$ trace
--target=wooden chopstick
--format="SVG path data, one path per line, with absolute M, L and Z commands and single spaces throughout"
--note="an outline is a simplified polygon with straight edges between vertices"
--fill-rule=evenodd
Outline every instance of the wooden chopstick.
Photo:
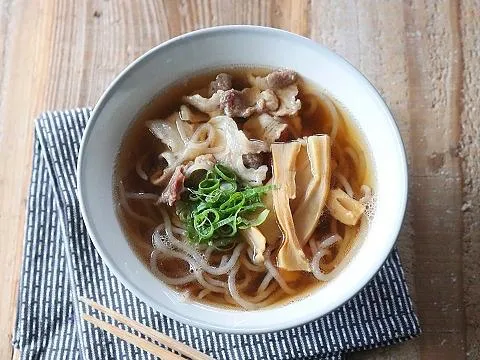
M 80 296 L 79 300 L 85 304 L 104 313 L 110 317 L 122 323 L 169 348 L 178 352 L 194 360 L 212 360 L 214 359 L 195 349 L 172 338 L 125 316 L 90 299 Z M 120 338 L 164 359 L 185 359 L 160 347 L 155 344 L 117 327 L 87 314 L 82 314 L 83 319 L 107 331 Z
M 161 348 L 155 344 L 144 339 L 139 337 L 138 336 L 104 321 L 87 314 L 82 314 L 82 318 L 87 321 L 100 328 L 116 336 L 121 339 L 142 349 L 164 360 L 184 360 L 186 359 L 174 353 Z

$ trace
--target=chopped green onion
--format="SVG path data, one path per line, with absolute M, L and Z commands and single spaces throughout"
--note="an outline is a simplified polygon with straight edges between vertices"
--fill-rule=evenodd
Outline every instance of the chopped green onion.
M 177 213 L 181 221 L 185 223 L 187 228 L 187 236 L 191 242 L 198 244 L 207 244 L 221 250 L 227 249 L 234 245 L 237 239 L 238 230 L 260 225 L 265 221 L 269 213 L 261 199 L 264 194 L 273 189 L 272 185 L 253 187 L 241 182 L 236 173 L 224 165 L 216 164 L 213 169 L 207 172 L 196 188 L 187 188 L 190 194 L 184 200 L 177 202 Z
M 203 193 L 209 194 L 220 187 L 220 181 L 217 179 L 209 179 L 207 178 L 200 182 L 198 186 L 200 191 Z
M 269 214 L 270 210 L 266 209 L 265 209 L 255 218 L 250 220 L 242 217 L 238 217 L 237 220 L 237 225 L 239 229 L 245 229 L 251 227 L 257 226 L 261 224 L 265 221 Z
M 224 180 L 228 182 L 235 182 L 237 178 L 237 177 L 233 171 L 227 168 L 227 167 L 220 164 L 216 164 L 214 168 L 214 172 Z
M 223 203 L 219 206 L 219 211 L 224 214 L 232 214 L 237 212 L 241 209 L 245 202 L 245 197 L 243 193 L 241 192 L 236 192 L 231 195 L 227 201 Z

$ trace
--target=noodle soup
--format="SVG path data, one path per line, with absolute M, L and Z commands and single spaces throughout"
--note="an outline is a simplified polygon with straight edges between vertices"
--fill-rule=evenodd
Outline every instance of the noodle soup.
M 120 221 L 133 249 L 151 271 L 162 281 L 194 300 L 221 306 L 230 306 L 254 310 L 308 295 L 312 288 L 330 280 L 339 270 L 352 245 L 367 225 L 373 202 L 372 171 L 367 149 L 346 113 L 326 94 L 310 86 L 293 71 L 282 69 L 277 70 L 229 68 L 188 78 L 169 88 L 143 110 L 124 137 L 117 159 L 114 183 Z

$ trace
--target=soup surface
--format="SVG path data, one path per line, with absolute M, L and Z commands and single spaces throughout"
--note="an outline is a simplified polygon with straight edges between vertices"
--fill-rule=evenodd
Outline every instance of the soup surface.
M 346 113 L 326 94 L 309 85 L 294 72 L 287 69 L 229 68 L 194 76 L 179 82 L 162 93 L 141 112 L 124 137 L 116 164 L 114 186 L 120 221 L 133 249 L 150 270 L 162 281 L 194 300 L 216 305 L 238 307 L 252 310 L 269 306 L 307 295 L 313 287 L 330 280 L 341 268 L 342 263 L 373 211 L 372 168 L 367 148 Z

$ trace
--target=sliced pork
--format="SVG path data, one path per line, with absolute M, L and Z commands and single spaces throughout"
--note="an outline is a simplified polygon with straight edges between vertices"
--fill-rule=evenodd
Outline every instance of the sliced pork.
M 191 105 L 197 109 L 202 112 L 210 115 L 218 112 L 220 108 L 220 100 L 223 94 L 224 90 L 220 90 L 215 93 L 209 98 L 205 98 L 198 94 L 187 96 L 182 97 L 183 101 L 190 105 Z
M 225 73 L 221 73 L 217 75 L 215 80 L 210 83 L 209 88 L 209 96 L 211 96 L 216 93 L 220 90 L 224 91 L 228 90 L 232 88 L 232 76 L 228 74 Z
M 295 83 L 297 78 L 297 74 L 293 70 L 285 69 L 280 69 L 275 71 L 274 71 L 264 77 L 256 77 L 252 75 L 249 75 L 248 79 L 251 85 L 258 88 L 262 90 L 270 89 L 275 90 L 284 88 L 290 85 Z
M 178 200 L 180 199 L 180 195 L 184 188 L 184 184 L 185 176 L 183 172 L 184 170 L 184 166 L 179 166 L 174 170 L 173 174 L 164 190 L 163 191 L 158 201 L 160 203 L 165 203 L 171 206 Z

